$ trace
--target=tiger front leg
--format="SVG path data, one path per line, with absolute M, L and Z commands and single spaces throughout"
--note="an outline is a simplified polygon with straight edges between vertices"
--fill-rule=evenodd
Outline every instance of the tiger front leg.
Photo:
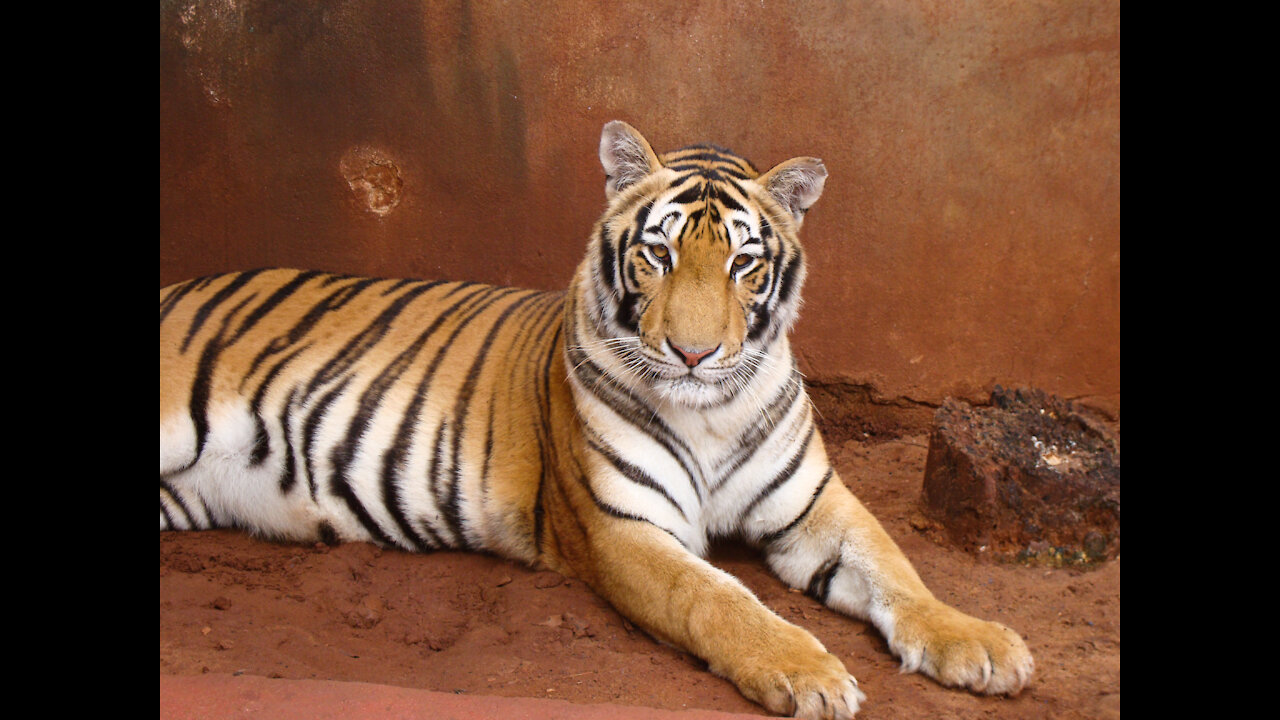
M 589 532 L 589 545 L 595 571 L 594 588 L 630 620 L 654 636 L 706 660 L 711 671 L 732 681 L 743 695 L 774 713 L 806 718 L 851 718 L 865 698 L 843 663 L 807 631 L 787 622 L 768 609 L 740 581 L 687 551 L 674 537 L 647 522 L 603 517 L 598 526 Z
M 903 671 L 920 671 L 947 686 L 960 687 L 987 694 L 1016 694 L 1029 683 L 1035 662 L 1021 636 L 1003 625 L 974 618 L 937 600 L 925 586 L 907 559 L 880 525 L 833 472 L 817 493 L 808 509 L 789 525 L 762 536 L 768 564 L 779 577 L 841 612 L 872 622 L 884 635 L 892 652 L 901 659 Z

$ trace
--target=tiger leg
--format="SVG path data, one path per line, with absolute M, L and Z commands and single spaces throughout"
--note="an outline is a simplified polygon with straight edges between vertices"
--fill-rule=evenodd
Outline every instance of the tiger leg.
M 943 684 L 990 694 L 1015 694 L 1029 682 L 1035 664 L 1025 643 L 1016 632 L 998 623 L 979 620 L 942 603 L 932 595 L 896 544 L 835 474 L 821 486 L 805 513 L 783 530 L 765 538 L 766 561 L 776 574 L 794 587 L 807 588 L 808 593 L 836 610 L 871 622 L 883 633 L 893 653 L 901 659 L 904 671 L 921 671 Z
M 775 713 L 810 718 L 850 718 L 864 697 L 840 660 L 828 652 L 808 631 L 787 622 L 768 609 L 739 581 L 686 550 L 672 535 L 646 522 L 609 518 L 601 520 L 587 535 L 593 561 L 596 589 L 629 619 L 659 639 L 686 650 L 707 661 L 711 671 L 732 681 L 745 696 Z

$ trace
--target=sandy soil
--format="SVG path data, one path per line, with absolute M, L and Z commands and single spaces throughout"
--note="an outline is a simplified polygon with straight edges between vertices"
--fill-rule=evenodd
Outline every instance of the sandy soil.
M 239 673 L 283 678 L 351 680 L 470 694 L 558 698 L 579 703 L 606 702 L 671 709 L 699 708 L 739 712 L 763 712 L 693 657 L 656 642 L 632 626 L 580 582 L 489 556 L 448 553 L 413 555 L 362 544 L 306 547 L 263 543 L 233 532 L 163 533 L 160 538 L 160 674 Z M 901 675 L 882 638 L 870 625 L 836 614 L 773 578 L 751 551 L 734 545 L 717 548 L 712 561 L 742 579 L 770 608 L 811 631 L 847 664 L 868 697 L 858 718 L 1118 718 L 1120 713 L 1120 559 L 1090 570 L 1000 565 L 937 544 L 922 532 L 917 507 L 926 455 L 927 436 L 916 434 L 872 442 L 828 439 L 828 450 L 843 478 L 893 535 L 937 597 L 971 614 L 1006 623 L 1025 637 L 1038 665 L 1032 685 L 1016 698 L 991 698 L 944 688 L 918 674 Z

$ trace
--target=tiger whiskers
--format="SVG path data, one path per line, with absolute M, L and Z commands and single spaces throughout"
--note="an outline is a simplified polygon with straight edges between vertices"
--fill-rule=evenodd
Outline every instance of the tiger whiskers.
M 609 360 L 610 362 L 599 363 L 601 372 L 596 380 L 594 390 L 598 390 L 600 385 L 608 379 L 617 385 L 635 400 L 640 396 L 639 386 L 650 383 L 659 376 L 642 350 L 643 343 L 639 335 L 601 338 L 572 346 L 587 356 L 583 361 L 594 360 Z
M 735 393 L 744 393 L 755 407 L 758 414 L 764 421 L 771 431 L 776 427 L 777 419 L 771 409 L 761 397 L 756 384 L 752 382 L 753 377 L 759 374 L 762 370 L 766 372 L 775 368 L 778 360 L 765 351 L 748 349 L 744 347 L 742 351 L 742 361 L 728 378 L 736 387 Z
M 600 359 L 599 355 L 602 350 L 609 354 L 624 360 L 641 344 L 640 336 L 623 336 L 621 337 L 606 337 L 569 346 L 567 350 L 581 352 L 584 356 L 583 360 L 573 367 L 570 372 L 576 371 L 586 362 Z
M 736 387 L 735 394 L 743 394 L 755 408 L 757 414 L 762 418 L 772 431 L 774 424 L 774 419 L 764 401 L 757 390 L 755 384 L 751 382 L 747 372 L 738 372 L 738 369 L 748 367 L 745 363 L 737 368 L 731 378 Z M 754 359 L 747 362 L 759 362 Z M 744 359 L 751 357 L 744 354 Z

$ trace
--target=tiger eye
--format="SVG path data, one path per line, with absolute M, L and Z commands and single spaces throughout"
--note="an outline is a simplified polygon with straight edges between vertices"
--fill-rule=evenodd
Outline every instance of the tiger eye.
M 651 251 L 654 256 L 663 259 L 667 258 L 669 254 L 669 251 L 667 247 L 663 245 L 656 245 L 651 247 Z
M 738 254 L 732 261 L 734 266 L 740 268 L 745 266 L 753 260 L 752 256 L 745 254 Z

